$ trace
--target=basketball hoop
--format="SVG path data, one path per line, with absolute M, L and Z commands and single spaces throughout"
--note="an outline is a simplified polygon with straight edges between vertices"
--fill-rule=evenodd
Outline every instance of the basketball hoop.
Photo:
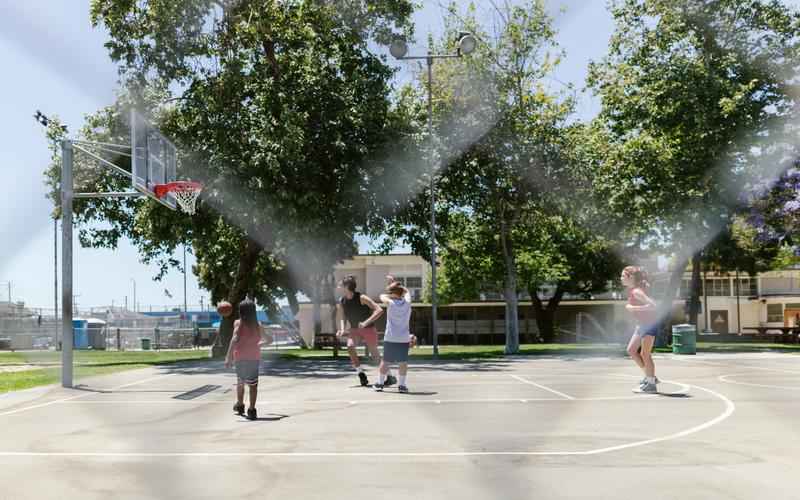
M 159 199 L 163 199 L 168 193 L 172 193 L 178 205 L 182 211 L 190 215 L 194 214 L 196 210 L 196 202 L 204 186 L 198 182 L 188 181 L 177 181 L 165 184 L 159 184 L 154 186 L 154 193 Z

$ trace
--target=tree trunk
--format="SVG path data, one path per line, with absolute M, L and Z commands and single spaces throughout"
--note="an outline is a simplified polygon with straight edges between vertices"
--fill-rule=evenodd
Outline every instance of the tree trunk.
M 689 262 L 688 258 L 681 256 L 671 274 L 669 282 L 667 287 L 658 306 L 658 317 L 663 323 L 664 327 L 660 329 L 660 335 L 657 341 L 657 347 L 663 347 L 667 345 L 670 334 L 669 328 L 671 321 L 674 300 L 681 285 L 686 268 Z
M 530 292 L 535 313 L 536 321 L 540 336 L 544 343 L 552 343 L 555 339 L 555 313 L 564 295 L 564 291 L 559 284 L 554 294 L 549 300 L 546 308 L 543 304 L 536 291 Z
M 227 318 L 222 318 L 220 325 L 219 336 L 219 340 L 212 349 L 212 355 L 216 358 L 224 357 L 227 352 L 229 344 L 233 334 L 233 326 L 236 319 L 238 319 L 238 304 L 247 297 L 248 279 L 254 271 L 261 252 L 261 247 L 257 242 L 249 238 L 247 238 L 241 252 L 237 270 L 233 285 L 228 296 L 228 300 L 233 306 L 233 313 Z
M 500 235 L 506 274 L 504 286 L 504 293 L 506 305 L 505 317 L 506 321 L 506 335 L 505 354 L 514 354 L 519 352 L 519 333 L 518 310 L 518 292 L 516 266 L 514 253 L 508 238 L 508 231 L 505 223 L 501 223 Z
M 700 277 L 701 269 L 701 252 L 696 252 L 692 257 L 692 277 L 689 310 L 689 320 L 692 325 L 698 325 L 698 318 L 700 310 L 701 301 L 700 303 L 701 285 Z
M 336 323 L 337 315 L 335 289 L 335 278 L 332 269 L 326 278 L 325 283 L 325 298 L 329 308 L 330 320 L 331 328 L 330 332 L 335 332 L 339 329 Z M 338 339 L 335 339 L 333 348 L 334 352 L 334 358 L 338 357 L 338 352 L 339 348 Z
M 321 333 L 322 333 L 321 300 L 322 300 L 321 293 L 321 287 L 318 281 L 312 285 L 313 320 L 313 329 L 315 337 Z

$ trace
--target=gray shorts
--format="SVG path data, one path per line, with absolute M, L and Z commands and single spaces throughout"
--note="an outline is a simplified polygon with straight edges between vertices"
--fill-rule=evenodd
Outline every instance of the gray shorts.
M 402 343 L 385 341 L 383 345 L 384 346 L 383 359 L 388 362 L 405 363 L 408 361 L 409 343 Z
M 240 386 L 242 384 L 249 385 L 258 385 L 259 374 L 260 370 L 260 360 L 239 360 L 241 361 L 236 361 L 235 366 L 237 377 L 237 382 Z

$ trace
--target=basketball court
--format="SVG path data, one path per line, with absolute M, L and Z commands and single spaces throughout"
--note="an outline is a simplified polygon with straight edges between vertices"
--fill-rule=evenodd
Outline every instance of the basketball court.
M 773 354 L 658 356 L 661 395 L 632 394 L 640 376 L 625 358 L 518 358 L 509 360 L 414 364 L 408 381 L 412 394 L 402 395 L 392 388 L 381 394 L 360 386 L 344 361 L 266 361 L 262 373 L 258 421 L 252 422 L 232 414 L 234 374 L 215 363 L 133 371 L 88 380 L 74 389 L 54 388 L 0 397 L 0 477 L 4 486 L 1 498 L 103 498 L 116 497 L 279 498 L 480 498 L 634 498 L 647 486 L 649 498 L 797 498 L 792 474 L 800 437 L 796 415 L 800 414 L 800 357 Z

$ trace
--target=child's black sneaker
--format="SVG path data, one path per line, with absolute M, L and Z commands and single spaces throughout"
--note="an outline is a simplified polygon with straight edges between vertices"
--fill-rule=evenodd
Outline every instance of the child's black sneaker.
M 369 385 L 369 382 L 366 373 L 362 372 L 358 372 L 358 376 L 360 380 L 360 384 L 365 387 Z
M 373 387 L 375 391 L 379 392 L 383 392 L 384 388 L 384 385 L 382 384 L 374 384 Z
M 236 403 L 233 407 L 233 411 L 238 415 L 242 416 L 245 412 L 245 407 L 243 403 Z
M 245 417 L 249 420 L 257 420 L 257 412 L 256 408 L 249 408 L 247 411 L 247 417 Z
M 407 394 L 409 391 L 408 387 L 404 385 L 400 385 L 397 390 L 401 393 Z

